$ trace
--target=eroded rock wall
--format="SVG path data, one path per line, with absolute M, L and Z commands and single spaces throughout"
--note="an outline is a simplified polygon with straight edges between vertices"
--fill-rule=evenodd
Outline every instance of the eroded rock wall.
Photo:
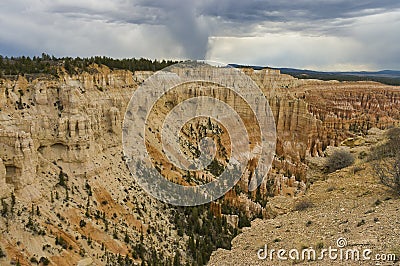
M 277 141 L 276 156 L 269 177 L 261 186 L 263 193 L 269 192 L 275 195 L 297 195 L 303 193 L 305 188 L 307 168 L 306 161 L 307 156 L 324 156 L 325 149 L 329 146 L 337 146 L 347 138 L 365 134 L 371 128 L 376 127 L 382 129 L 400 125 L 400 88 L 373 82 L 349 82 L 306 80 L 299 80 L 290 76 L 280 74 L 279 70 L 273 70 L 269 69 L 261 70 L 243 69 L 247 74 L 257 83 L 269 100 L 270 105 L 275 118 L 277 133 Z
M 29 82 L 22 76 L 15 80 L 1 80 L 0 91 L 0 146 L 0 158 L 2 162 L 0 166 L 0 181 L 19 188 L 31 182 L 37 168 L 38 159 L 80 165 L 89 163 L 92 153 L 101 153 L 105 148 L 120 145 L 121 127 L 126 106 L 133 92 L 142 81 L 152 73 L 146 72 L 132 73 L 128 71 L 110 69 L 96 66 L 91 72 L 71 76 L 61 73 L 59 78 L 47 79 L 39 79 Z M 304 186 L 307 167 L 305 163 L 306 156 L 324 156 L 325 147 L 339 144 L 344 140 L 358 132 L 362 134 L 372 127 L 385 128 L 399 124 L 400 115 L 400 93 L 398 88 L 371 82 L 346 82 L 307 80 L 300 80 L 271 69 L 256 71 L 249 69 L 242 70 L 257 83 L 267 97 L 274 115 L 277 128 L 277 151 L 270 177 L 275 182 L 272 188 L 272 194 L 299 194 Z M 261 189 L 266 192 L 271 189 L 270 180 L 266 180 Z M 286 187 L 290 187 L 293 183 L 298 189 L 288 193 Z M 294 178 L 299 183 L 288 182 Z M 242 189 L 247 190 L 246 181 Z
M 137 86 L 134 75 L 127 71 L 111 71 L 107 68 L 97 67 L 93 74 L 85 73 L 71 77 L 62 73 L 58 79 L 39 79 L 29 82 L 22 76 L 15 80 L 2 80 L 0 88 L 0 160 L 0 182 L 12 185 L 19 189 L 26 185 L 30 184 L 35 177 L 38 163 L 38 158 L 52 162 L 83 164 L 89 162 L 92 154 L 101 152 L 109 147 L 120 145 L 121 125 L 126 106 L 133 91 Z

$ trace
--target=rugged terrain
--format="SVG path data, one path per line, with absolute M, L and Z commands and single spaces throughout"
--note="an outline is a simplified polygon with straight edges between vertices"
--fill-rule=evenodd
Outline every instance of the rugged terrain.
M 93 65 L 87 71 L 72 75 L 62 70 L 54 77 L 28 79 L 23 76 L 8 77 L 0 80 L 0 195 L 3 209 L 0 224 L 1 233 L 0 246 L 6 257 L 0 258 L 0 265 L 12 262 L 27 265 L 39 261 L 56 265 L 88 265 L 121 264 L 123 260 L 139 263 L 146 262 L 150 264 L 190 262 L 196 257 L 197 263 L 202 264 L 208 259 L 193 255 L 193 245 L 201 249 L 202 238 L 208 231 L 196 230 L 196 237 L 187 231 L 182 233 L 179 217 L 188 221 L 189 214 L 180 216 L 177 210 L 150 197 L 136 184 L 125 165 L 121 143 L 122 122 L 128 102 L 133 92 L 152 72 L 132 72 L 124 70 L 111 70 L 107 67 Z M 349 137 L 366 135 L 372 127 L 383 129 L 399 125 L 400 117 L 400 88 L 371 82 L 346 82 L 307 80 L 299 80 L 287 75 L 282 75 L 276 70 L 260 70 L 244 69 L 246 73 L 259 85 L 268 99 L 275 118 L 278 133 L 277 148 L 272 170 L 259 189 L 253 193 L 248 193 L 248 176 L 244 176 L 237 186 L 223 198 L 207 206 L 217 219 L 222 218 L 230 224 L 221 231 L 232 237 L 237 229 L 244 225 L 246 220 L 256 217 L 273 218 L 285 209 L 290 210 L 290 199 L 304 195 L 313 178 L 310 174 L 308 163 L 309 158 L 323 157 L 327 146 L 336 146 Z M 256 220 L 252 225 L 274 223 L 287 216 L 279 216 L 272 220 Z M 321 196 L 313 191 L 319 183 L 314 183 L 306 197 Z M 350 176 L 338 187 L 347 187 L 348 182 L 356 182 Z M 273 205 L 274 200 L 282 200 L 280 209 Z M 324 208 L 317 199 L 311 198 L 319 208 Z M 340 197 L 341 190 L 334 190 L 331 194 Z M 200 218 L 195 210 L 196 224 L 205 217 Z M 211 263 L 222 262 L 214 255 Z M 319 219 L 313 219 L 310 228 L 318 223 Z M 382 201 L 389 206 L 394 200 Z M 355 195 L 349 187 L 348 195 Z M 369 172 L 367 168 L 359 173 Z
M 291 198 L 279 196 L 272 198 L 269 203 L 278 215 L 273 219 L 264 220 L 258 219 L 254 220 L 249 228 L 245 228 L 242 233 L 232 241 L 233 245 L 231 251 L 220 249 L 212 254 L 209 265 L 295 265 L 397 265 L 400 258 L 400 199 L 398 194 L 381 184 L 373 169 L 368 156 L 371 152 L 370 148 L 385 142 L 385 133 L 377 129 L 371 129 L 365 137 L 343 143 L 341 147 L 346 147 L 357 159 L 354 165 L 327 175 L 322 170 L 325 158 L 310 158 L 309 164 L 312 169 L 310 174 L 314 181 L 304 196 L 296 198 Z M 321 250 L 331 248 L 340 250 L 336 243 L 339 238 L 345 238 L 348 244 L 342 248 L 344 252 L 341 260 L 339 250 L 337 258 L 331 259 L 326 252 L 323 260 L 317 258 L 321 256 Z M 312 259 L 302 259 L 301 250 L 313 248 L 316 252 L 316 257 Z M 347 258 L 345 253 L 348 249 L 360 251 L 359 260 L 352 259 L 351 254 Z M 290 259 L 288 252 L 293 248 L 300 252 L 300 258 Z M 285 260 L 279 260 L 277 254 L 278 249 L 286 249 Z M 370 260 L 364 260 L 362 256 L 362 250 L 371 249 Z M 262 250 L 260 259 L 257 254 L 260 249 L 264 250 L 267 245 L 267 256 Z M 276 250 L 271 259 L 270 253 L 272 249 Z M 375 257 L 378 253 L 381 258 L 387 258 L 379 260 Z M 330 153 L 335 148 L 329 148 Z

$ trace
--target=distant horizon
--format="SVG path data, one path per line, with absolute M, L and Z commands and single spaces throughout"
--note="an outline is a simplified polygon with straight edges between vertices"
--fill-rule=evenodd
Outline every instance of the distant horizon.
M 390 68 L 374 69 L 369 70 L 367 69 L 341 70 L 333 70 L 310 68 L 306 68 L 291 66 L 274 66 L 266 64 L 262 65 L 258 64 L 245 64 L 236 62 L 217 62 L 229 65 L 233 65 L 245 67 L 262 68 L 285 69 L 289 69 L 305 71 L 321 72 L 332 73 L 345 73 L 360 72 L 373 73 L 378 72 L 389 71 L 400 72 L 400 68 L 398 69 L 388 69 Z M 133 59 L 141 59 L 141 58 L 154 61 L 155 60 L 160 61 L 175 61 L 198 60 L 205 60 L 203 59 L 198 59 L 176 58 L 148 58 L 143 56 L 135 57 L 115 57 L 103 55 L 79 56 L 74 56 L 68 55 L 62 56 L 58 56 L 44 52 L 39 54 L 24 54 L 12 55 L 0 54 L 0 57 L 7 58 L 18 58 L 27 57 L 32 58 L 36 57 L 40 58 L 44 54 L 48 55 L 57 59 L 68 58 L 79 58 L 86 59 L 94 57 L 104 57 L 111 58 L 116 60 Z M 218 61 L 212 60 L 206 60 L 207 61 L 212 61 L 216 62 Z

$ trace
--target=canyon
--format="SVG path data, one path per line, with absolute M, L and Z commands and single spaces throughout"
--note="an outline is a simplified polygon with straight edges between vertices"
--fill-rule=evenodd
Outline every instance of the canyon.
M 15 208 L 0 218 L 0 245 L 7 255 L 7 259 L 25 265 L 30 265 L 30 259 L 48 258 L 55 265 L 100 265 L 118 261 L 118 255 L 130 256 L 133 242 L 137 245 L 161 254 L 166 258 L 173 258 L 179 249 L 185 262 L 187 237 L 179 235 L 172 220 L 173 212 L 170 207 L 146 194 L 135 181 L 126 166 L 122 148 L 122 124 L 130 98 L 136 89 L 153 73 L 145 71 L 112 70 L 105 66 L 92 65 L 87 72 L 71 75 L 60 69 L 57 76 L 30 78 L 22 75 L 0 79 L 0 196 L 2 203 Z M 236 187 L 226 194 L 222 200 L 211 204 L 212 211 L 216 217 L 225 217 L 233 227 L 237 227 L 239 217 L 223 212 L 223 204 L 242 210 L 247 216 L 268 219 L 278 216 L 281 210 L 267 200 L 272 197 L 295 198 L 306 194 L 312 178 L 309 169 L 309 162 L 316 158 L 323 158 L 328 147 L 337 146 L 350 139 L 363 139 L 371 129 L 377 128 L 381 130 L 400 126 L 400 88 L 373 82 L 350 82 L 307 80 L 297 79 L 273 69 L 256 70 L 242 69 L 261 89 L 268 101 L 274 116 L 277 134 L 276 153 L 268 176 L 257 190 L 249 193 L 249 177 L 245 174 Z M 67 243 L 67 249 L 54 245 L 54 238 L 61 238 Z M 244 106 L 234 106 L 239 101 L 232 101 L 233 109 L 240 109 Z M 144 259 L 132 257 L 135 263 L 140 263 Z M 46 231 L 46 235 L 33 233 Z M 122 241 L 127 236 L 130 241 Z

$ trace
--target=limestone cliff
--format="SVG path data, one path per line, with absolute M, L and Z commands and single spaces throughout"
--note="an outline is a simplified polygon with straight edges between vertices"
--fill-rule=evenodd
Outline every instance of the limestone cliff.
M 93 66 L 88 73 L 70 76 L 60 70 L 58 78 L 40 78 L 29 82 L 22 75 L 15 79 L 0 80 L 0 196 L 3 210 L 0 225 L 1 234 L 0 247 L 7 255 L 8 261 L 19 261 L 21 265 L 30 265 L 30 261 L 48 258 L 53 265 L 75 265 L 85 258 L 95 265 L 101 265 L 117 261 L 118 255 L 128 256 L 140 263 L 139 253 L 142 249 L 142 245 L 147 248 L 152 246 L 163 247 L 159 254 L 167 259 L 174 256 L 174 250 L 184 248 L 185 242 L 176 237 L 176 231 L 170 220 L 170 211 L 165 211 L 160 214 L 160 209 L 166 207 L 148 196 L 134 183 L 123 161 L 121 141 L 121 128 L 126 106 L 133 92 L 149 73 L 141 72 L 134 74 L 128 71 L 110 70 L 105 67 Z M 131 247 L 137 248 L 133 257 Z M 157 215 L 157 219 L 151 220 Z
M 384 129 L 400 125 L 400 88 L 372 82 L 349 82 L 306 80 L 299 80 L 287 75 L 281 75 L 278 70 L 259 70 L 245 69 L 244 71 L 257 83 L 269 100 L 270 106 L 274 114 L 277 130 L 277 142 L 276 155 L 271 171 L 260 187 L 261 195 L 272 195 L 301 196 L 307 189 L 307 171 L 308 167 L 306 161 L 307 157 L 325 156 L 324 152 L 327 147 L 340 145 L 345 139 L 359 135 L 363 136 L 371 128 L 375 127 Z M 237 206 L 241 206 L 249 213 L 257 213 L 262 212 L 264 217 L 270 217 L 275 214 L 270 211 L 268 204 L 264 209 L 257 205 L 253 207 L 256 196 L 254 192 L 251 199 L 246 198 L 241 200 L 236 200 L 237 194 L 224 196 L 228 201 Z M 248 181 L 245 175 L 239 184 L 245 192 L 248 187 Z
M 36 80 L 29 82 L 21 75 L 16 81 L 2 80 L 0 115 L 1 124 L 0 129 L 0 157 L 6 169 L 6 183 L 15 185 L 17 189 L 31 183 L 35 177 L 38 164 L 38 157 L 51 162 L 88 164 L 92 155 L 111 147 L 119 145 L 119 140 L 116 136 L 120 135 L 124 109 L 133 90 L 137 85 L 131 72 L 123 71 L 111 71 L 105 68 L 98 68 L 95 74 L 84 73 L 78 76 L 61 75 L 58 80 Z
M 299 80 L 286 75 L 280 75 L 278 71 L 263 70 L 257 71 L 247 70 L 248 74 L 257 82 L 269 99 L 270 105 L 275 117 L 277 129 L 277 148 L 276 152 L 275 169 L 279 169 L 288 178 L 295 176 L 297 180 L 304 180 L 307 168 L 305 164 L 306 156 L 324 156 L 324 150 L 329 146 L 337 146 L 347 138 L 365 134 L 372 127 L 383 129 L 399 125 L 400 121 L 400 88 L 372 82 L 344 82 L 330 81 L 326 82 L 315 80 Z
M 9 232 L 2 237 L 0 243 L 6 246 L 7 252 L 27 265 L 29 256 L 33 254 L 51 255 L 52 262 L 62 264 L 63 258 L 69 257 L 74 264 L 82 258 L 73 252 L 41 249 L 50 241 L 48 235 L 35 239 L 39 244 L 29 246 L 29 234 L 19 233 L 30 215 L 25 206 L 41 206 L 44 218 L 37 218 L 37 230 L 46 230 L 53 232 L 52 237 L 62 234 L 74 250 L 86 250 L 89 257 L 91 248 L 81 237 L 88 237 L 98 244 L 92 248 L 100 250 L 101 242 L 113 254 L 128 254 L 128 247 L 121 241 L 114 239 L 102 231 L 109 220 L 119 234 L 126 233 L 138 239 L 151 227 L 154 234 L 145 238 L 144 243 L 147 247 L 154 245 L 172 258 L 175 245 L 183 247 L 184 240 L 170 241 L 177 235 L 169 216 L 161 211 L 163 205 L 149 197 L 134 184 L 123 162 L 121 143 L 121 126 L 128 102 L 133 92 L 151 73 L 111 70 L 105 67 L 93 66 L 90 71 L 71 76 L 60 70 L 58 77 L 37 79 L 29 81 L 22 76 L 12 79 L 0 79 L 0 198 L 6 198 L 10 204 L 11 191 L 15 193 L 20 210 L 19 223 L 12 224 L 0 223 L 2 232 Z M 369 82 L 325 82 L 314 80 L 299 80 L 275 70 L 259 70 L 244 69 L 246 73 L 258 84 L 268 99 L 275 118 L 278 134 L 276 155 L 272 169 L 258 191 L 250 197 L 233 189 L 225 197 L 226 203 L 244 209 L 246 213 L 270 217 L 273 213 L 268 205 L 264 206 L 255 198 L 276 195 L 298 196 L 305 192 L 307 181 L 307 171 L 306 158 L 310 156 L 324 156 L 324 150 L 331 145 L 337 145 L 347 138 L 364 133 L 372 127 L 385 128 L 400 124 L 400 88 Z M 97 218 L 85 218 L 85 205 L 99 210 L 105 218 L 103 222 Z M 66 199 L 73 197 L 73 203 L 51 203 L 57 195 Z M 240 183 L 241 191 L 248 192 L 248 176 L 244 176 Z M 230 224 L 237 225 L 237 216 L 227 215 Z M 212 206 L 215 214 L 220 215 L 222 211 L 218 203 Z M 19 248 L 16 242 L 25 240 L 25 246 Z M 79 221 L 87 219 L 90 225 L 85 226 Z M 101 259 L 94 258 L 95 263 L 102 264 Z M 222 99 L 228 95 L 219 95 Z

